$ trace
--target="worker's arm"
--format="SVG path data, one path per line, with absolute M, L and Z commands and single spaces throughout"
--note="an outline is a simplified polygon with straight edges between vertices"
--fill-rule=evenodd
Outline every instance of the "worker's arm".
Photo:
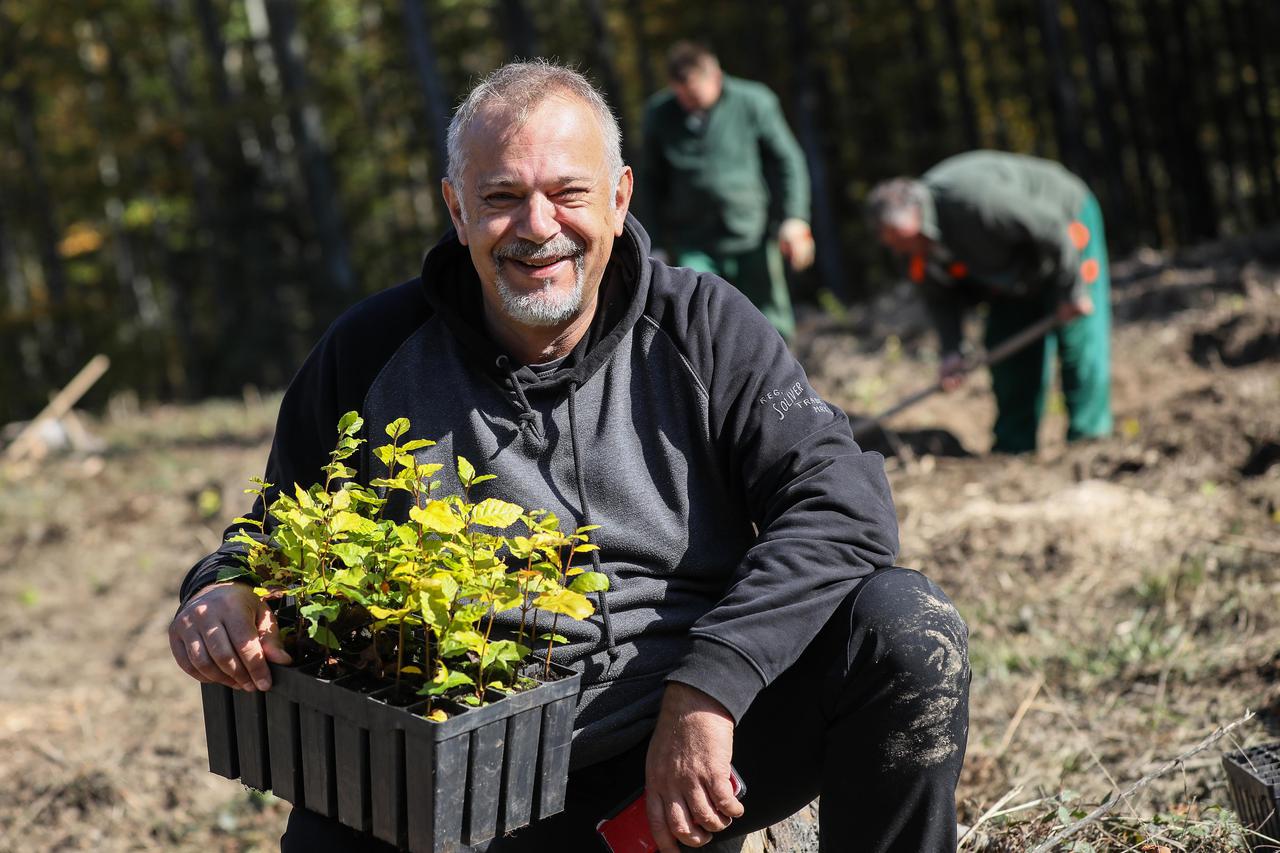
M 771 192 L 781 200 L 781 210 L 784 218 L 779 229 L 779 246 L 783 255 L 797 272 L 807 268 L 814 259 L 814 243 L 809 224 L 811 219 L 810 199 L 811 191 L 809 173 L 803 152 L 787 124 L 782 108 L 773 92 L 761 89 L 756 108 L 756 120 L 762 154 L 773 168 L 766 168 L 766 174 L 776 177 L 777 186 L 771 188 Z

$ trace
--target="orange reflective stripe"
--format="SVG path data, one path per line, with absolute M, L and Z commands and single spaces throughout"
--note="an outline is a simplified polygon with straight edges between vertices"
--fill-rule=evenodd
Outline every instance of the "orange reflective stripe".
M 1096 281 L 1100 273 L 1100 267 L 1099 262 L 1095 259 L 1088 259 L 1081 264 L 1080 273 L 1083 280 L 1086 284 L 1091 284 Z
M 1087 245 L 1090 239 L 1090 233 L 1087 227 L 1081 221 L 1073 221 L 1068 227 L 1068 234 L 1074 246 L 1079 250 L 1083 250 Z
M 908 273 L 911 280 L 915 283 L 921 283 L 925 280 L 926 272 L 926 263 L 924 255 L 914 255 L 909 259 L 908 269 Z
M 958 279 L 965 278 L 968 274 L 967 266 L 963 262 L 957 261 L 950 264 L 948 268 L 949 274 L 954 278 Z

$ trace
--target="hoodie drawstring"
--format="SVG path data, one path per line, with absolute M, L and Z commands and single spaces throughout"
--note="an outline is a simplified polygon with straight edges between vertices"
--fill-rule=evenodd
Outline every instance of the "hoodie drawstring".
M 537 416 L 531 406 L 509 358 L 505 355 L 499 355 L 495 361 L 497 367 L 506 371 L 509 380 L 513 388 L 521 410 L 517 416 L 522 426 L 527 425 L 536 431 Z
M 570 381 L 569 386 L 568 404 L 569 418 L 569 429 L 573 458 L 576 483 L 583 519 L 583 526 L 592 524 L 589 505 L 587 500 L 577 437 L 576 410 L 576 393 L 578 386 L 577 381 Z M 620 653 L 616 647 L 608 602 L 604 590 L 596 593 L 601 614 L 606 648 L 611 664 L 616 661 Z M 600 559 L 598 550 L 592 550 L 590 554 L 594 571 L 602 574 Z

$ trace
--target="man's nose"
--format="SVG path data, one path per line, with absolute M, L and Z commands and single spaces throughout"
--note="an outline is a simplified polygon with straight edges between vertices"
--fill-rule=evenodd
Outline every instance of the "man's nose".
M 519 236 L 536 243 L 543 243 L 557 235 L 561 229 L 556 217 L 556 207 L 550 199 L 540 193 L 534 193 L 528 197 L 523 216 L 519 224 Z

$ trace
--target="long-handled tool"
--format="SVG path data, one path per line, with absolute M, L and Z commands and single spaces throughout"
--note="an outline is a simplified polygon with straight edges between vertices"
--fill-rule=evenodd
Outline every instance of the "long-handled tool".
M 965 361 L 960 372 L 967 373 L 981 367 L 997 364 L 1058 328 L 1064 322 L 1055 313 L 1044 317 L 1005 340 L 989 351 Z M 912 394 L 875 416 L 858 420 L 851 426 L 855 439 L 864 436 L 881 425 L 883 421 L 909 408 L 943 390 L 943 383 L 941 378 L 933 384 Z

